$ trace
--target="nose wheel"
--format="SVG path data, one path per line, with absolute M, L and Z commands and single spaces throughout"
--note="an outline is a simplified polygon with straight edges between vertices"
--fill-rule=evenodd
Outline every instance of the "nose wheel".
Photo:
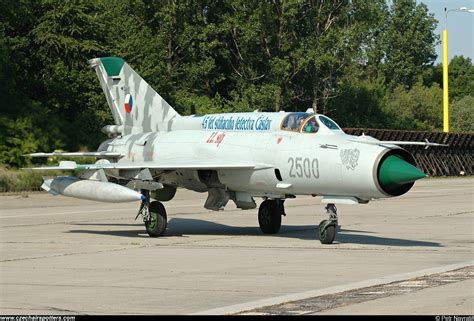
M 335 238 L 336 234 L 336 228 L 338 224 L 337 207 L 333 204 L 328 204 L 325 208 L 329 216 L 329 219 L 321 221 L 318 228 L 318 234 L 321 244 L 332 244 Z
M 166 229 L 167 225 L 167 214 L 165 208 L 162 203 L 157 201 L 152 201 L 149 206 L 149 220 L 145 221 L 146 230 L 150 237 L 157 237 L 163 235 Z
M 150 202 L 150 195 L 148 190 L 142 190 L 142 195 L 146 196 L 142 202 L 138 213 L 135 219 L 136 219 L 141 215 L 143 219 L 145 226 L 147 232 L 150 237 L 157 237 L 163 235 L 166 229 L 167 225 L 167 214 L 165 208 L 161 202 L 157 201 Z

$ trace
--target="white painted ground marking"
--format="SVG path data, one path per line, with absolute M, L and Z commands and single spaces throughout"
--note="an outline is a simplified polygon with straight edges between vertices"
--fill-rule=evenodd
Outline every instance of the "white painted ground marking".
M 192 313 L 192 315 L 225 315 L 234 314 L 267 306 L 271 306 L 288 302 L 301 300 L 324 295 L 338 293 L 352 290 L 406 280 L 427 275 L 441 273 L 466 267 L 474 264 L 474 260 L 466 262 L 421 270 L 412 272 L 388 276 L 342 285 L 321 289 L 308 291 L 270 298 L 214 309 Z

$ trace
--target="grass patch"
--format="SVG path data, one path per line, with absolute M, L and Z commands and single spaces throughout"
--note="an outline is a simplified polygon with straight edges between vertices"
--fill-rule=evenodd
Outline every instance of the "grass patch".
M 37 191 L 41 190 L 41 186 L 43 182 L 43 176 L 54 176 L 67 175 L 62 171 L 42 171 L 32 170 L 10 169 L 0 165 L 0 192 L 14 192 L 33 191 Z
M 70 175 L 74 176 L 74 171 L 68 170 L 42 170 L 20 169 L 10 168 L 0 163 L 0 193 L 9 192 L 17 193 L 17 192 L 40 191 L 44 176 L 63 176 Z M 30 166 L 58 165 L 62 160 L 77 161 L 77 158 L 67 157 L 50 157 L 48 158 L 39 158 Z M 81 157 L 79 164 L 83 163 L 88 164 L 94 164 L 96 161 L 95 157 Z M 59 150 L 58 152 L 63 152 Z

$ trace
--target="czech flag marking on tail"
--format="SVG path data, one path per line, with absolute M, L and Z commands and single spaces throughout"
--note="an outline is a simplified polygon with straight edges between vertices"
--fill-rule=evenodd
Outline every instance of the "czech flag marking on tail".
M 124 104 L 126 112 L 129 113 L 132 111 L 133 104 L 133 100 L 131 95 L 129 94 L 127 94 L 125 98 L 125 100 Z

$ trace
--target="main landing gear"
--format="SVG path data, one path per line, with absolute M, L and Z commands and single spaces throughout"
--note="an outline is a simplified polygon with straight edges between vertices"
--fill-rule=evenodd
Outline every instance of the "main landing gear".
M 142 190 L 142 193 L 145 197 L 141 204 L 139 211 L 136 218 L 141 215 L 145 224 L 146 230 L 150 237 L 157 237 L 163 235 L 167 226 L 167 214 L 165 208 L 161 202 L 157 201 L 150 202 L 149 190 Z M 284 204 L 284 200 L 277 199 L 263 201 L 259 207 L 258 216 L 259 225 L 261 230 L 264 234 L 277 234 L 281 226 L 282 216 L 285 216 Z M 329 218 L 320 222 L 318 229 L 318 236 L 322 244 L 332 244 L 336 235 L 336 229 L 338 224 L 337 207 L 333 204 L 328 204 L 325 208 L 329 216 Z
M 149 190 L 142 190 L 142 194 L 145 196 L 145 200 L 142 201 L 139 211 L 136 217 L 137 219 L 140 214 L 142 216 L 147 232 L 150 237 L 157 237 L 163 235 L 166 229 L 167 225 L 167 214 L 165 208 L 161 202 L 157 201 L 150 202 Z
M 281 217 L 286 215 L 284 211 L 284 200 L 276 199 L 272 200 L 266 200 L 262 202 L 259 208 L 258 214 L 258 218 L 259 224 L 261 231 L 265 234 L 276 234 L 279 230 L 281 226 Z
M 273 200 L 266 200 L 261 203 L 258 213 L 258 220 L 261 231 L 265 234 L 276 234 L 280 230 L 282 217 L 286 215 L 284 209 L 284 200 L 275 199 Z M 332 244 L 336 235 L 336 230 L 338 223 L 337 209 L 335 204 L 328 204 L 325 208 L 329 218 L 320 222 L 318 229 L 318 235 L 319 239 L 322 244 Z
M 318 228 L 318 233 L 321 244 L 332 244 L 335 238 L 336 234 L 336 229 L 338 224 L 337 207 L 333 204 L 329 204 L 325 207 L 330 219 L 321 221 Z

